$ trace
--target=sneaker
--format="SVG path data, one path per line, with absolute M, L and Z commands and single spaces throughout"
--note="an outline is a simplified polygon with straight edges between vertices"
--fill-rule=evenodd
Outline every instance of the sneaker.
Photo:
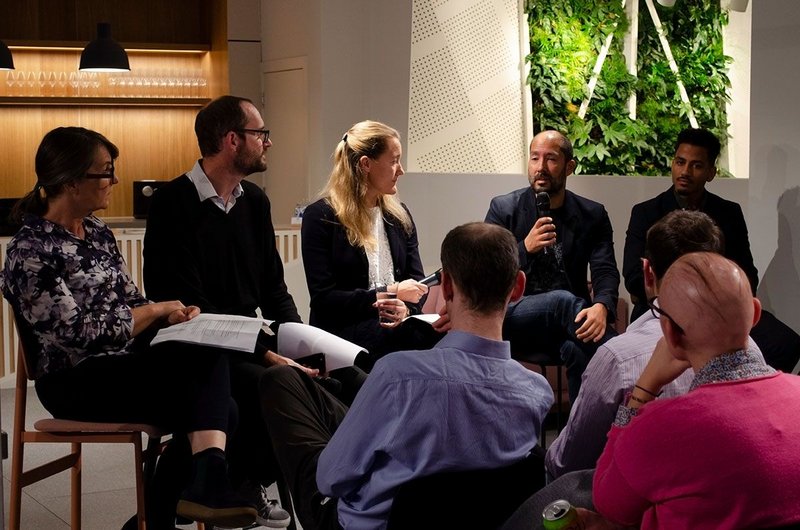
M 259 484 L 250 481 L 246 481 L 239 489 L 239 492 L 242 496 L 255 505 L 257 510 L 256 523 L 252 528 L 260 526 L 271 528 L 284 528 L 288 527 L 291 521 L 291 515 L 279 505 L 278 501 L 268 499 L 266 493 L 266 488 Z

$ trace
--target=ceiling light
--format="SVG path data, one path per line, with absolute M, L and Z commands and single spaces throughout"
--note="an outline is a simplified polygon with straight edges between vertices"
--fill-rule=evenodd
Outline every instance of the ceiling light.
M 130 67 L 127 54 L 123 48 L 115 41 L 111 37 L 111 27 L 110 23 L 100 22 L 97 26 L 97 38 L 87 44 L 81 54 L 79 70 L 85 71 L 102 72 L 130 71 Z
M 0 70 L 11 70 L 15 69 L 12 55 L 7 45 L 0 39 Z

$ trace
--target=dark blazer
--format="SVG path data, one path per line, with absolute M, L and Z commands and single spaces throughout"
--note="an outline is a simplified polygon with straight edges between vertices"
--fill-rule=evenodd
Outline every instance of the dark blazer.
M 367 320 L 377 320 L 377 311 L 372 305 L 376 299 L 375 289 L 370 289 L 367 256 L 364 249 L 350 244 L 344 227 L 339 221 L 326 199 L 319 199 L 304 210 L 301 231 L 302 252 L 311 306 L 309 320 L 310 324 L 334 333 L 346 326 Z M 419 253 L 416 227 L 408 235 L 398 220 L 390 219 L 383 220 L 391 250 L 395 280 L 420 279 L 425 276 Z M 418 304 L 407 304 L 413 313 L 420 313 L 422 301 Z
M 645 254 L 646 235 L 649 228 L 669 212 L 680 208 L 672 188 L 647 201 L 637 204 L 632 208 L 630 220 L 626 235 L 623 262 L 623 273 L 626 288 L 635 299 L 634 318 L 640 314 L 646 306 L 646 298 L 642 268 L 640 260 Z M 754 294 L 758 283 L 758 272 L 754 264 L 750 248 L 747 228 L 741 207 L 737 203 L 726 200 L 706 190 L 702 210 L 718 224 L 725 238 L 725 256 L 738 264 L 748 276 Z
M 590 303 L 601 303 L 607 308 L 609 321 L 615 320 L 620 278 L 615 259 L 613 245 L 613 231 L 609 217 L 603 205 L 575 194 L 567 190 L 563 206 L 563 242 L 565 269 L 570 285 L 570 292 Z M 521 269 L 528 271 L 528 263 L 531 258 L 524 245 L 524 240 L 538 217 L 534 193 L 530 186 L 492 199 L 485 221 L 508 228 L 514 235 L 518 242 Z M 592 293 L 591 298 L 587 285 L 587 266 L 591 271 Z

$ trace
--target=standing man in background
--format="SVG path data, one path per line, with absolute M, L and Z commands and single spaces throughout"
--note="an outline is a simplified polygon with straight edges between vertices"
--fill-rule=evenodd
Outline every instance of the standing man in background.
M 745 272 L 749 280 L 753 295 L 757 294 L 758 274 L 750 249 L 747 226 L 740 205 L 709 192 L 705 188 L 716 176 L 716 161 L 721 149 L 720 141 L 707 129 L 686 128 L 678 136 L 671 168 L 673 184 L 671 188 L 651 199 L 636 205 L 632 209 L 625 242 L 623 265 L 623 275 L 634 306 L 631 319 L 636 318 L 647 310 L 647 306 L 641 262 L 644 253 L 647 230 L 667 213 L 677 209 L 699 210 L 709 215 L 720 228 L 724 236 L 724 248 L 723 255 L 738 264 Z M 791 372 L 800 358 L 800 336 L 769 312 L 762 309 L 761 319 L 751 331 L 751 337 L 759 346 L 768 365 L 787 373 Z
M 616 334 L 608 324 L 616 319 L 619 278 L 613 247 L 613 232 L 609 217 L 603 205 L 566 190 L 566 180 L 576 167 L 571 142 L 559 132 L 550 130 L 537 134 L 531 142 L 528 169 L 529 186 L 492 199 L 485 221 L 508 228 L 517 240 L 521 269 L 527 276 L 525 296 L 517 302 L 509 305 L 504 324 L 504 337 L 510 340 L 515 350 L 549 351 L 558 350 L 567 370 L 570 402 L 576 399 L 583 371 L 598 345 Z M 542 193 L 546 194 L 547 210 L 537 199 Z M 591 275 L 591 295 L 587 281 L 587 267 Z

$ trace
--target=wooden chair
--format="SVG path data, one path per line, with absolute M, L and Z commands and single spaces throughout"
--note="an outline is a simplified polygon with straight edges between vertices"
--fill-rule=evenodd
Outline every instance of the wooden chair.
M 77 530 L 81 529 L 81 485 L 82 465 L 81 452 L 83 443 L 131 443 L 134 449 L 137 514 L 137 529 L 145 530 L 145 488 L 152 480 L 158 455 L 161 448 L 161 439 L 168 434 L 155 426 L 135 423 L 98 423 L 47 418 L 35 421 L 33 430 L 26 429 L 27 382 L 30 378 L 28 368 L 36 358 L 22 344 L 31 344 L 29 330 L 16 319 L 17 329 L 20 335 L 17 357 L 14 420 L 12 440 L 11 483 L 9 518 L 9 530 L 19 530 L 21 521 L 21 504 L 22 488 L 68 469 L 71 471 L 71 529 Z M 70 453 L 28 470 L 23 470 L 24 453 L 25 445 L 34 443 L 61 443 L 70 445 Z M 143 434 L 147 435 L 147 447 L 143 449 Z M 198 530 L 203 530 L 203 523 L 197 523 Z

